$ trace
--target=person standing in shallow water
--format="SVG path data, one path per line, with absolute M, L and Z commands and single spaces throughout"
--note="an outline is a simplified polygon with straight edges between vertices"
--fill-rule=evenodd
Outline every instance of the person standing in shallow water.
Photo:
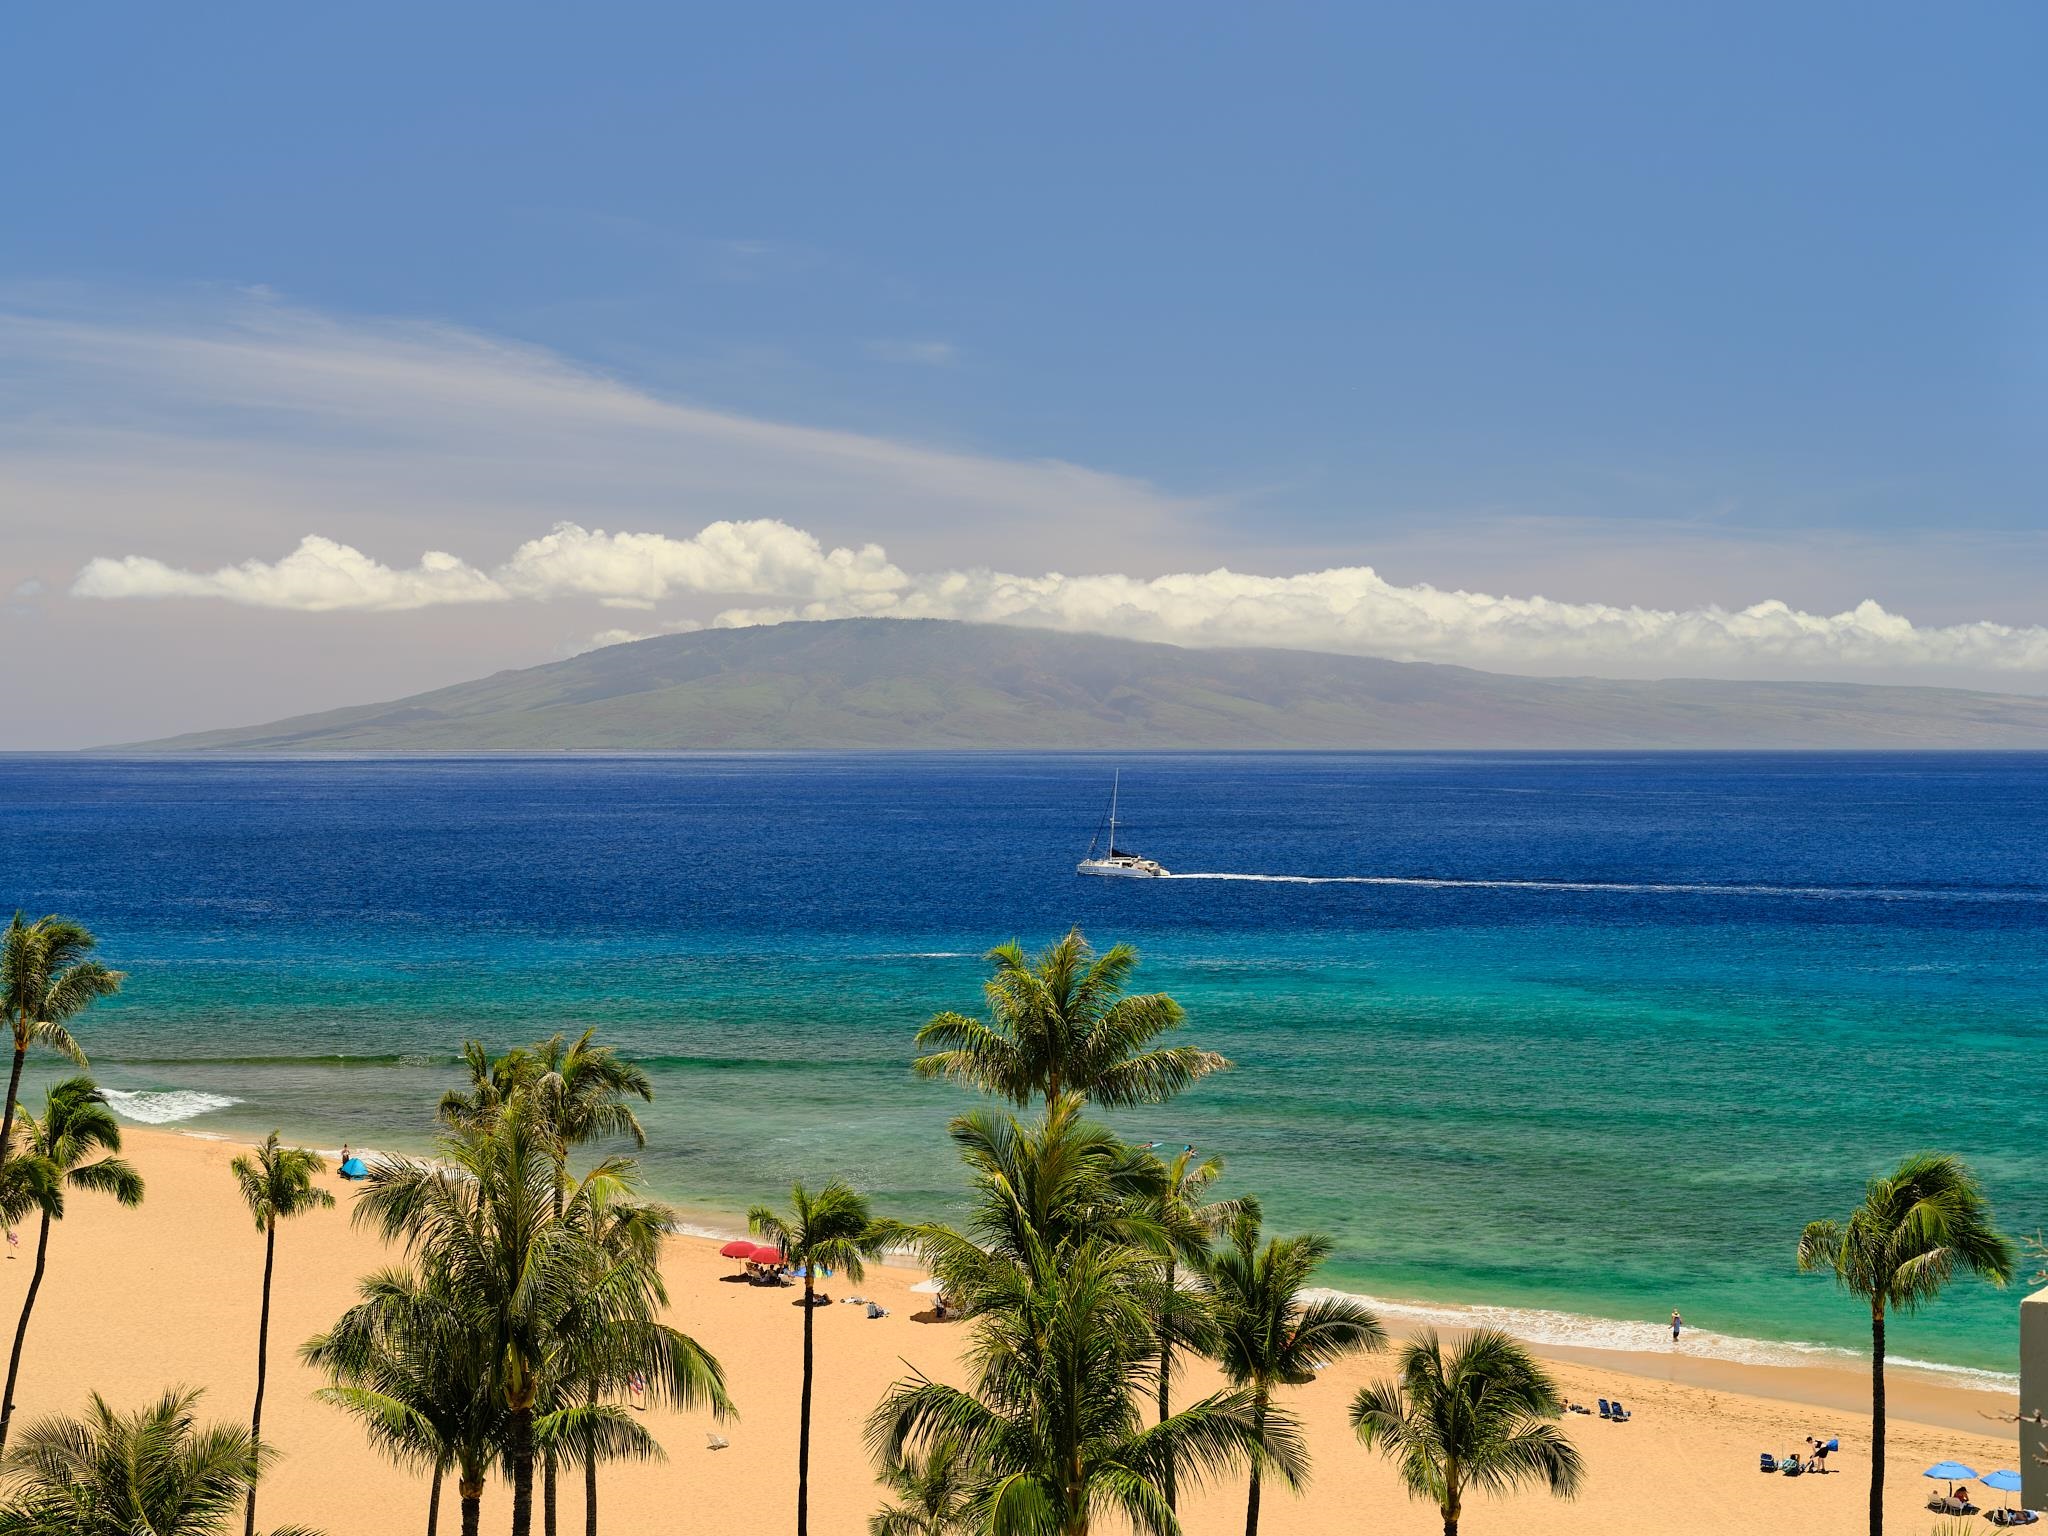
M 1682 1329 L 1682 1319 L 1678 1310 L 1674 1309 L 1671 1319 L 1671 1336 L 1674 1343 L 1679 1342 Z

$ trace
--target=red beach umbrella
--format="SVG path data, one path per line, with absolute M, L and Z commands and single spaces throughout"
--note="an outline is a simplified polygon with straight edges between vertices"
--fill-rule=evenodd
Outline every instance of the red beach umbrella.
M 782 1265 L 786 1263 L 783 1253 L 778 1247 L 763 1245 L 753 1247 L 749 1256 L 753 1262 L 765 1265 Z
M 750 1259 L 753 1255 L 755 1247 L 751 1240 L 739 1239 L 727 1243 L 719 1251 L 721 1257 L 729 1259 Z

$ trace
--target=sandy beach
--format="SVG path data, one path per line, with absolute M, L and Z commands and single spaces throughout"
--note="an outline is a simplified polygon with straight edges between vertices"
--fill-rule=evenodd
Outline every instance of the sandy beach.
M 1571 1505 L 1533 1494 L 1467 1508 L 1465 1530 L 1541 1533 L 1857 1531 L 1865 1505 L 1868 1385 L 1856 1371 L 1746 1366 L 1688 1357 L 1546 1349 L 1568 1398 L 1623 1397 L 1635 1416 L 1626 1426 L 1566 1416 L 1590 1472 L 1585 1496 Z M 172 1383 L 204 1384 L 211 1416 L 245 1417 L 252 1387 L 262 1244 L 227 1171 L 235 1144 L 131 1128 L 126 1151 L 149 1181 L 146 1202 L 133 1212 L 81 1195 L 57 1230 L 17 1392 L 19 1420 L 78 1408 L 91 1389 L 126 1407 Z M 711 1240 L 677 1238 L 666 1263 L 675 1320 L 723 1361 L 741 1418 L 719 1428 L 729 1447 L 707 1448 L 708 1417 L 650 1413 L 650 1427 L 669 1452 L 666 1464 L 605 1468 L 601 1478 L 602 1529 L 619 1533 L 783 1529 L 793 1498 L 800 1318 L 787 1293 L 735 1283 Z M 280 1229 L 265 1434 L 283 1456 L 264 1488 L 260 1524 L 302 1521 L 336 1536 L 388 1536 L 424 1530 L 428 1484 L 377 1457 L 353 1422 L 311 1399 L 319 1380 L 296 1361 L 296 1348 L 349 1305 L 357 1277 L 388 1258 L 379 1241 L 351 1227 L 349 1187 L 329 1174 L 340 1208 L 303 1217 Z M 813 1453 L 813 1528 L 830 1536 L 861 1532 L 878 1499 L 859 1426 L 887 1385 L 912 1366 L 956 1381 L 963 1325 L 930 1323 L 915 1270 L 884 1267 L 855 1290 L 890 1309 L 880 1321 L 847 1304 L 821 1309 L 817 1321 L 819 1399 Z M 1354 1388 L 1389 1368 L 1372 1358 L 1345 1362 L 1293 1396 L 1314 1457 L 1313 1484 L 1302 1497 L 1268 1496 L 1261 1525 L 1268 1532 L 1436 1531 L 1435 1511 L 1406 1498 L 1388 1465 L 1353 1441 L 1344 1416 Z M 1892 1387 L 1891 1528 L 1918 1532 L 1930 1524 L 1919 1467 L 1949 1457 L 1986 1469 L 2017 1464 L 2010 1397 L 1928 1384 L 1900 1372 Z M 1840 1473 L 1791 1479 L 1758 1474 L 1757 1452 L 1793 1448 L 1811 1433 L 1841 1435 Z M 1232 1482 L 1185 1501 L 1185 1528 L 1199 1536 L 1242 1530 L 1243 1488 Z M 0 1318 L 11 1331 L 33 1263 L 33 1227 L 0 1265 Z M 563 1529 L 582 1531 L 580 1473 L 564 1486 Z M 503 1528 L 510 1500 L 495 1486 L 484 1498 L 484 1529 Z M 1197 1369 L 1181 1391 L 1209 1391 L 1213 1378 Z M 444 1496 L 444 1530 L 454 1528 L 452 1481 Z

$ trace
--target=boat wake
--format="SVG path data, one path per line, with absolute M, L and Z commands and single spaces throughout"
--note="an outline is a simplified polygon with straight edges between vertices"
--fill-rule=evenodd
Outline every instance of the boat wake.
M 1826 900 L 2028 902 L 2048 902 L 2048 891 L 2014 889 L 1832 886 L 1787 885 L 1754 883 L 1577 881 L 1522 879 L 1485 879 L 1376 875 L 1304 875 L 1230 872 L 1181 872 L 1162 877 L 1166 879 L 1311 885 L 1354 885 L 1454 889 L 1492 889 L 1568 893 L 1587 893 L 1751 896 Z

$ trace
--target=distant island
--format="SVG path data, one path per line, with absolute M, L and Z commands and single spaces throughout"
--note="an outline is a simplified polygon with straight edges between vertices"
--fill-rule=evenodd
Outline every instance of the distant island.
M 201 753 L 944 749 L 1525 749 L 2048 749 L 2048 699 L 1951 689 L 1818 683 L 1518 677 L 1457 667 L 1275 649 L 1200 649 L 1030 628 L 939 620 L 857 619 L 692 632 L 635 641 L 402 699 L 110 749 Z

